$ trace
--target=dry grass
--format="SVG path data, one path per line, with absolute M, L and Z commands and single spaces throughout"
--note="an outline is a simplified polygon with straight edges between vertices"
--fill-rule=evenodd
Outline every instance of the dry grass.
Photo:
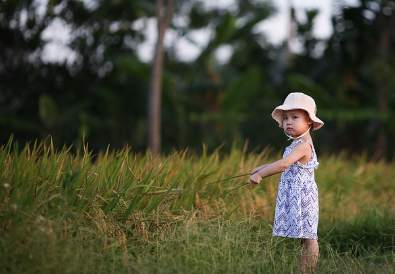
M 44 262 L 45 258 L 37 255 L 45 244 L 46 250 L 54 256 L 52 260 L 64 260 L 56 256 L 64 249 L 68 259 L 75 259 L 72 249 L 76 249 L 88 265 L 94 265 L 89 269 L 111 273 L 121 269 L 127 272 L 137 270 L 125 266 L 125 261 L 133 261 L 144 272 L 144 262 L 152 261 L 151 253 L 144 245 L 151 246 L 151 250 L 164 250 L 182 240 L 173 237 L 174 233 L 187 233 L 186 240 L 193 231 L 199 234 L 196 239 L 202 239 L 204 233 L 199 229 L 201 223 L 213 238 L 218 233 L 227 233 L 219 225 L 229 222 L 235 225 L 241 220 L 251 233 L 262 230 L 258 240 L 265 243 L 270 236 L 270 228 L 273 218 L 279 175 L 264 179 L 259 186 L 246 187 L 248 176 L 221 181 L 227 178 L 248 173 L 255 167 L 280 158 L 267 149 L 259 153 L 246 154 L 246 149 L 234 147 L 228 155 L 218 152 L 197 154 L 185 149 L 154 159 L 150 154 L 134 153 L 126 148 L 121 151 L 108 151 L 93 155 L 85 145 L 83 151 L 73 154 L 66 148 L 56 150 L 50 141 L 27 145 L 21 149 L 11 141 L 0 149 L 0 250 L 3 254 L 0 266 L 21 271 L 28 273 L 28 262 L 23 269 L 18 266 L 20 256 L 33 263 Z M 384 248 L 380 241 L 394 241 L 394 212 L 395 172 L 394 163 L 374 162 L 367 160 L 366 156 L 348 156 L 342 154 L 335 156 L 319 156 L 320 165 L 316 175 L 320 198 L 320 231 L 323 241 L 348 253 L 347 238 L 355 242 L 350 251 L 354 254 L 374 254 L 374 248 Z M 276 265 L 274 260 L 266 261 L 273 274 L 288 268 L 293 256 L 283 253 L 282 257 L 286 263 Z M 251 256 L 245 260 L 254 259 L 255 253 L 245 253 L 241 246 L 252 242 L 251 238 L 245 237 L 232 256 Z M 255 252 L 264 252 L 268 256 L 278 256 L 279 249 L 271 250 L 273 244 L 268 242 L 265 250 L 259 249 Z M 186 261 L 193 267 L 192 258 L 179 257 L 170 252 L 182 270 Z M 335 264 L 342 258 L 329 248 L 325 259 Z M 217 251 L 201 246 L 199 250 L 189 246 L 182 251 L 200 253 Z M 222 263 L 229 265 L 224 271 L 218 267 L 218 274 L 231 268 L 247 271 L 236 266 L 224 257 Z M 96 265 L 103 257 L 108 256 L 113 265 Z M 202 265 L 206 263 L 203 256 L 194 258 Z M 255 274 L 266 264 L 255 264 Z M 231 241 L 237 241 L 237 228 L 232 237 Z M 55 264 L 47 270 L 59 271 Z M 217 238 L 218 242 L 226 240 L 226 236 Z M 159 271 L 154 266 L 146 271 Z M 172 272 L 170 265 L 163 273 Z M 219 246 L 223 251 L 227 249 L 231 247 Z M 90 257 L 98 255 L 98 262 Z M 239 263 L 253 263 L 238 259 Z M 164 255 L 162 260 L 172 260 Z M 158 245 L 152 246 L 154 240 Z

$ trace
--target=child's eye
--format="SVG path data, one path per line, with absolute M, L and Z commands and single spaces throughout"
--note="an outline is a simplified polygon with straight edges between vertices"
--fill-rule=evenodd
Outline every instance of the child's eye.
M 287 117 L 283 117 L 283 120 L 287 120 Z
M 293 116 L 293 119 L 299 118 L 297 116 Z

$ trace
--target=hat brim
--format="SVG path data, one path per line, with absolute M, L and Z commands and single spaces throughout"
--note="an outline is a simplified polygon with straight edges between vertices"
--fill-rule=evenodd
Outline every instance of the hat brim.
M 296 108 L 293 106 L 285 105 L 281 105 L 277 107 L 276 107 L 274 111 L 273 111 L 271 115 L 272 115 L 273 119 L 277 121 L 280 127 L 282 128 L 282 121 L 283 111 L 295 110 L 299 109 L 303 110 L 307 112 L 310 118 L 313 122 L 312 131 L 316 130 L 320 128 L 324 125 L 324 122 L 318 118 L 315 114 L 310 112 L 310 111 L 300 108 Z

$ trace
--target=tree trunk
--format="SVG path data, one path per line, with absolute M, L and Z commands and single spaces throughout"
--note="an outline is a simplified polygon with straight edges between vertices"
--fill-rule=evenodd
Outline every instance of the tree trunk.
M 388 5 L 387 1 L 383 1 L 381 8 L 381 11 L 378 17 L 380 29 L 380 39 L 379 43 L 380 53 L 380 57 L 384 60 L 388 57 L 389 51 L 391 30 L 393 26 L 393 20 L 389 20 L 388 23 L 382 10 Z M 380 158 L 386 158 L 387 154 L 387 146 L 386 125 L 386 121 L 380 120 L 379 125 L 378 138 L 376 146 L 376 150 L 375 154 Z M 386 76 L 382 76 L 378 81 L 378 101 L 379 113 L 383 114 L 387 111 L 388 107 L 387 101 L 388 101 L 386 80 Z
M 289 29 L 286 47 L 287 48 L 286 59 L 287 66 L 288 68 L 292 66 L 293 64 L 294 58 L 294 54 L 292 50 L 292 43 L 294 43 L 296 38 L 297 32 L 297 25 L 295 15 L 295 10 L 292 5 L 292 1 L 289 1 Z
M 174 4 L 174 0 L 167 0 L 167 7 L 165 7 L 162 0 L 156 0 L 156 7 L 157 23 L 158 35 L 155 49 L 155 53 L 152 65 L 149 94 L 148 103 L 148 147 L 152 154 L 155 156 L 159 155 L 161 148 L 161 120 L 160 116 L 161 110 L 162 84 L 163 65 L 164 53 L 164 47 L 163 43 L 166 30 L 170 24 L 173 12 Z

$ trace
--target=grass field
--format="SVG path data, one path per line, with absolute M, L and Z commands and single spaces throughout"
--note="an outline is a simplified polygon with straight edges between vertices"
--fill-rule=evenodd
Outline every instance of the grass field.
M 271 232 L 279 175 L 264 179 L 259 186 L 250 187 L 246 185 L 248 176 L 237 176 L 249 173 L 255 167 L 281 157 L 267 149 L 246 154 L 246 148 L 235 146 L 228 155 L 219 151 L 198 153 L 184 150 L 154 159 L 149 153 L 135 153 L 126 148 L 120 151 L 108 151 L 93 155 L 87 146 L 76 154 L 67 148 L 56 150 L 49 140 L 19 146 L 11 141 L 0 149 L 0 273 L 292 273 L 296 266 L 298 255 L 298 244 L 295 240 L 272 237 Z M 320 210 L 319 238 L 321 254 L 316 273 L 395 273 L 394 238 L 395 234 L 394 185 L 395 163 L 371 162 L 363 155 L 339 155 L 335 156 L 323 155 L 319 156 L 320 166 L 316 173 L 316 180 L 319 188 Z

